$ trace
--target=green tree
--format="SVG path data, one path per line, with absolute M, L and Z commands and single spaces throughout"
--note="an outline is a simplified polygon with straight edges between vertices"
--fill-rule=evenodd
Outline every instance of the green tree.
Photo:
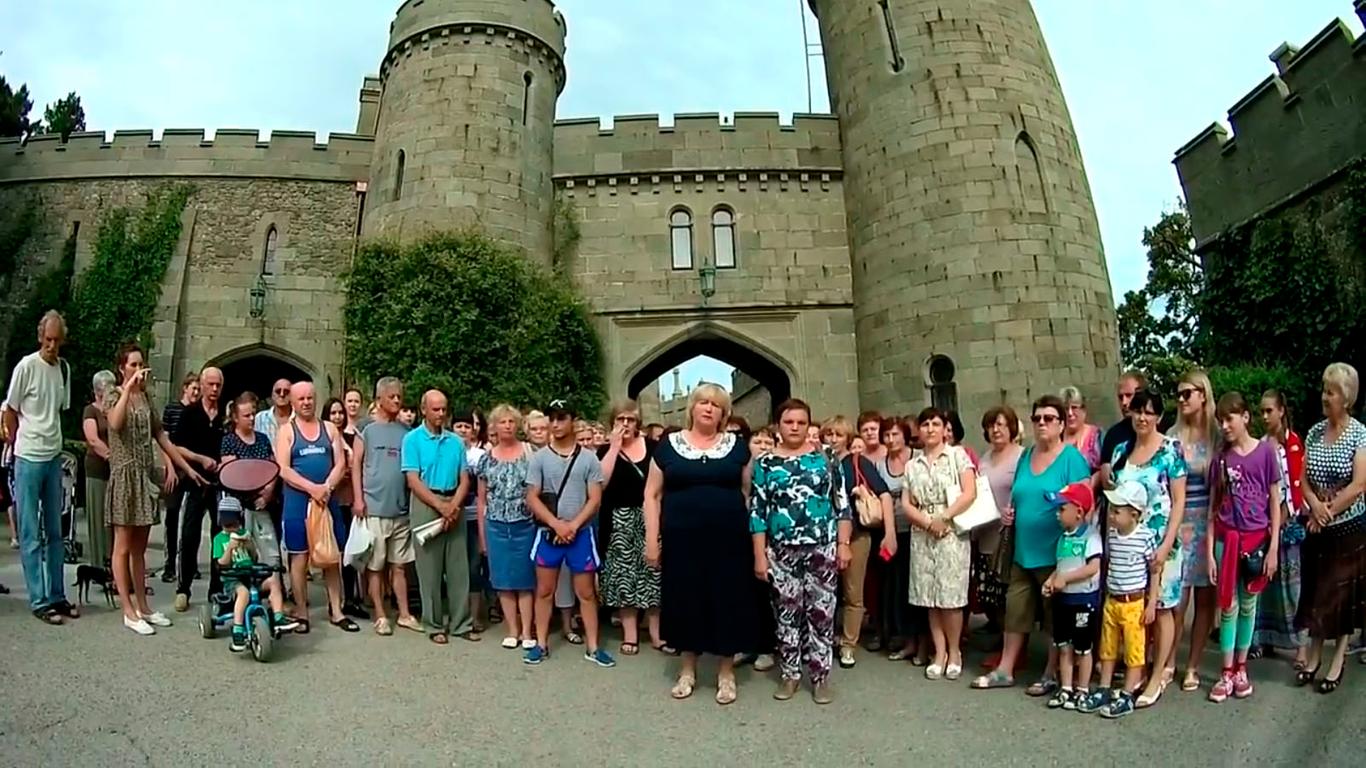
M 44 111 L 44 132 L 60 134 L 62 141 L 66 141 L 72 133 L 84 131 L 86 127 L 85 113 L 79 96 L 73 91 L 64 98 L 48 105 Z
M 567 282 L 475 232 L 434 235 L 411 246 L 381 241 L 362 246 L 348 279 L 345 315 L 348 365 L 358 379 L 369 382 L 390 374 L 404 380 L 411 401 L 428 388 L 444 390 L 455 406 L 489 406 L 501 402 L 537 407 L 554 398 L 568 398 L 585 413 L 596 414 L 607 399 L 601 372 L 601 348 L 584 306 Z
M 1194 366 L 1202 353 L 1203 341 L 1201 314 L 1205 276 L 1202 263 L 1193 250 L 1194 243 L 1187 214 L 1183 208 L 1163 215 L 1155 225 L 1145 229 L 1142 242 L 1146 246 L 1149 269 L 1146 285 L 1141 289 L 1127 292 L 1117 311 L 1122 359 L 1126 365 L 1144 370 L 1154 390 L 1168 396 L 1173 395 L 1178 377 Z
M 76 242 L 75 237 L 68 237 L 64 244 L 59 263 L 38 277 L 32 288 L 15 313 L 4 361 L 6 375 L 11 371 L 21 358 L 35 350 L 37 342 L 36 328 L 43 314 L 49 310 L 55 309 L 65 315 L 68 311 L 75 266 Z M 78 414 L 80 409 L 74 409 L 68 414 Z
M 26 138 L 32 131 L 29 115 L 33 107 L 33 103 L 26 85 L 20 85 L 16 91 L 7 83 L 4 77 L 0 75 L 0 137 L 17 137 Z

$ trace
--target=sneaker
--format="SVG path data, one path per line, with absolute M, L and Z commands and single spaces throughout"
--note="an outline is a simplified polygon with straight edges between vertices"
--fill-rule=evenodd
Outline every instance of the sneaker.
M 142 616 L 143 620 L 152 625 L 158 627 L 168 627 L 172 626 L 172 621 L 160 612 L 154 612 Z
M 1066 707 L 1070 704 L 1072 709 L 1075 709 L 1074 696 L 1071 689 L 1061 688 L 1046 702 L 1049 709 L 1057 709 Z
M 1219 679 L 1212 688 L 1208 696 L 1209 701 L 1215 703 L 1222 703 L 1234 692 L 1234 674 L 1232 670 L 1226 669 L 1222 671 Z
M 1062 708 L 1066 711 L 1076 711 L 1083 700 L 1089 698 L 1089 691 L 1086 689 L 1076 689 L 1068 700 L 1063 703 Z
M 1126 691 L 1121 691 L 1118 695 L 1113 698 L 1108 708 L 1100 711 L 1101 716 L 1110 719 L 1116 719 L 1131 714 L 1135 711 L 1135 703 L 1133 694 Z
M 174 566 L 168 566 L 162 570 L 160 577 L 161 582 L 167 584 L 173 584 L 178 580 L 175 571 Z
M 616 660 L 607 652 L 600 648 L 594 651 L 585 651 L 584 658 L 600 667 L 609 668 L 616 666 Z
M 549 655 L 548 649 L 538 645 L 535 645 L 526 651 L 523 658 L 524 663 L 530 665 L 540 665 Z
M 753 668 L 759 672 L 765 672 L 773 669 L 776 665 L 776 660 L 773 654 L 759 654 L 754 663 Z
M 856 664 L 856 660 L 853 648 L 849 647 L 841 647 L 839 654 L 839 663 L 842 668 L 853 668 Z
M 1089 693 L 1086 697 L 1077 699 L 1075 703 L 1075 711 L 1085 714 L 1089 714 L 1108 709 L 1112 696 L 1110 689 L 1103 687 L 1093 692 Z
M 1253 694 L 1253 686 L 1247 673 L 1246 666 L 1239 668 L 1235 673 L 1233 683 L 1233 695 L 1237 698 L 1241 699 L 1249 697 Z
M 300 622 L 296 619 L 285 614 L 280 613 L 273 616 L 273 629 L 277 632 L 289 632 L 295 630 L 300 626 Z
M 245 627 L 234 627 L 231 634 L 229 649 L 231 652 L 238 653 L 245 651 L 247 647 L 247 636 Z
M 177 594 L 174 603 L 174 609 L 176 612 L 183 613 L 187 611 L 189 607 L 189 596 L 185 594 Z
M 126 628 L 142 636 L 150 636 L 156 633 L 154 628 L 146 621 L 142 617 L 132 621 L 125 615 L 122 622 Z

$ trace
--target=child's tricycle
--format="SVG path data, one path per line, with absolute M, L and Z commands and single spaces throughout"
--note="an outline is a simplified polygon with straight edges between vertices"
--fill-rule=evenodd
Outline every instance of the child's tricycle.
M 249 596 L 244 623 L 247 629 L 248 646 L 254 658 L 261 663 L 271 660 L 275 642 L 282 634 L 282 630 L 275 626 L 273 615 L 263 596 L 262 585 L 265 581 L 283 570 L 280 566 L 255 564 L 250 566 L 223 568 L 221 574 L 225 582 L 225 591 L 212 597 L 208 603 L 200 607 L 199 621 L 202 637 L 213 640 L 219 628 L 232 626 L 234 620 L 235 582 L 247 588 Z

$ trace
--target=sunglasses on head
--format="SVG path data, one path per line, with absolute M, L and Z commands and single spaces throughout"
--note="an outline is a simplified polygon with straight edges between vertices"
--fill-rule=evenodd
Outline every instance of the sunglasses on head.
M 1059 421 L 1059 417 L 1057 415 L 1051 414 L 1035 414 L 1031 416 L 1031 422 L 1034 424 L 1047 424 Z

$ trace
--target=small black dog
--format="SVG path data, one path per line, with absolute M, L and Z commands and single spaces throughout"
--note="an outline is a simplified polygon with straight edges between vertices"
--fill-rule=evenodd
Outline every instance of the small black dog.
M 77 593 L 82 604 L 88 603 L 89 597 L 89 588 L 92 583 L 100 586 L 107 602 L 110 607 L 116 607 L 112 587 L 111 589 L 112 575 L 109 569 L 87 564 L 82 564 L 77 566 L 76 579 L 72 586 L 77 587 Z

